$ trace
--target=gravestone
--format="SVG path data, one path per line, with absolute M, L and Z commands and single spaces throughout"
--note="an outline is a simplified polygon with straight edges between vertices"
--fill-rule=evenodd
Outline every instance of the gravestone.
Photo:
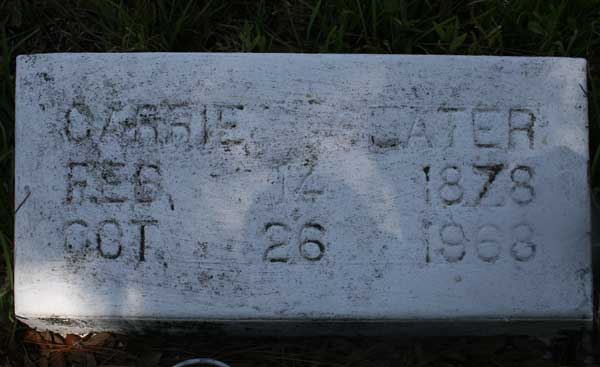
M 330 332 L 401 326 L 393 332 L 420 328 L 484 334 L 524 328 L 570 328 L 590 325 L 592 314 L 586 77 L 584 59 L 439 56 L 260 54 L 140 54 L 56 54 L 20 56 L 17 61 L 16 134 L 16 201 L 15 310 L 18 317 L 31 326 L 63 332 L 147 330 L 158 325 L 166 331 L 198 326 L 246 328 L 274 325 L 274 331 L 284 333 L 288 326 L 310 333 L 313 327 Z

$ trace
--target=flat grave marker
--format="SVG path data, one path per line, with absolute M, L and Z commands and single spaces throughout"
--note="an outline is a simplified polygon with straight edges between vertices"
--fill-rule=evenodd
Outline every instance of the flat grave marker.
M 51 54 L 18 57 L 16 124 L 16 227 L 15 308 L 17 316 L 32 326 L 64 332 L 140 330 L 154 323 L 173 328 L 204 322 L 225 325 L 283 323 L 307 325 L 345 323 L 504 325 L 520 324 L 571 327 L 590 324 L 592 316 L 587 111 L 585 60 L 561 58 L 357 55 L 257 54 Z

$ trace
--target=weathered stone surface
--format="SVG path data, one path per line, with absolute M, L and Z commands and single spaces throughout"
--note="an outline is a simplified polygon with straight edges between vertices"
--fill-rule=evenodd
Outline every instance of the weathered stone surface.
M 372 321 L 461 320 L 568 321 L 578 325 L 592 318 L 587 170 L 588 151 L 585 64 L 584 59 L 346 55 L 240 54 L 52 54 L 19 57 L 17 79 L 16 204 L 22 204 L 16 216 L 16 314 L 31 325 L 74 331 L 113 327 L 109 320 L 349 320 Z

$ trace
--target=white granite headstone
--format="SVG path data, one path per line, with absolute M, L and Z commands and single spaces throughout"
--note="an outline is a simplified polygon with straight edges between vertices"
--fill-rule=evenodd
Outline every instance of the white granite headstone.
M 119 320 L 202 322 L 254 321 L 461 322 L 563 322 L 567 325 L 587 324 L 592 318 L 586 78 L 586 63 L 582 59 L 439 56 L 258 54 L 53 54 L 18 57 L 16 111 L 16 218 L 15 314 L 35 327 L 62 331 L 127 330 Z

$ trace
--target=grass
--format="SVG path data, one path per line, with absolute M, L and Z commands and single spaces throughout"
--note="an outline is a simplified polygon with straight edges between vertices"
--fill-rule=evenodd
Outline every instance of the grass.
M 594 193 L 600 190 L 600 91 L 600 0 L 553 1 L 549 0 L 476 0 L 454 1 L 432 0 L 285 0 L 230 1 L 218 0 L 120 0 L 0 0 L 0 286 L 0 323 L 14 328 L 12 285 L 13 226 L 15 207 L 13 202 L 14 182 L 14 101 L 15 57 L 20 54 L 54 52 L 111 51 L 231 51 L 260 52 L 381 53 L 500 55 L 526 55 L 583 57 L 589 60 L 589 82 L 587 89 L 590 100 L 591 187 Z

